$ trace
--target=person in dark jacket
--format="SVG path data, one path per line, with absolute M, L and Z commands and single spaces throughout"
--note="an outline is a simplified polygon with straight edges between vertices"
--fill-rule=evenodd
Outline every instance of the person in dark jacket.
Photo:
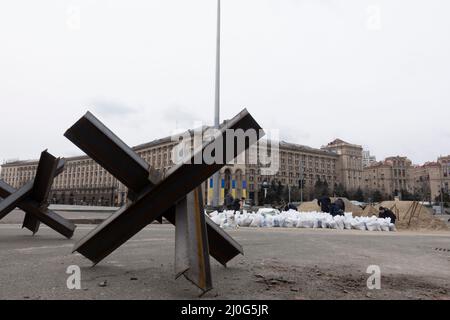
M 323 212 L 330 213 L 330 211 L 331 199 L 327 196 L 322 196 L 322 197 L 318 199 L 318 204 L 321 208 L 322 213 Z
M 335 203 L 338 210 L 342 210 L 342 214 L 343 213 L 345 212 L 345 205 L 344 201 L 340 198 L 339 198 L 337 199 L 336 199 Z
M 391 219 L 391 223 L 395 224 L 396 220 L 396 216 L 390 209 L 380 206 L 379 211 L 379 218 L 389 218 Z
M 333 217 L 339 215 L 343 216 L 344 215 L 344 211 L 341 208 L 341 207 L 337 201 L 336 201 L 330 205 L 330 213 Z
M 229 193 L 228 193 L 225 198 L 225 200 L 224 204 L 227 210 L 233 210 L 234 208 L 234 200 L 233 196 Z
M 240 211 L 241 207 L 241 200 L 239 198 L 235 198 L 237 199 L 234 199 L 232 211 L 233 209 L 236 213 L 236 211 Z
M 333 217 L 337 215 L 337 211 L 338 211 L 336 203 L 334 202 L 335 203 L 331 203 L 330 206 L 330 212 L 329 212 Z
M 289 203 L 284 207 L 284 211 L 293 210 L 298 211 L 296 206 L 291 203 Z

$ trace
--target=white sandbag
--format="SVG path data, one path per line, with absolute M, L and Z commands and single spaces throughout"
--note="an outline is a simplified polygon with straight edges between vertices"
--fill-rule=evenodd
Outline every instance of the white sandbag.
M 353 220 L 352 213 L 344 213 L 344 229 L 350 230 L 351 228 L 352 230 L 352 222 Z
M 389 227 L 390 223 L 390 218 L 379 218 L 378 221 L 380 225 L 381 231 L 390 231 Z
M 260 225 L 260 227 L 267 227 L 266 217 L 264 216 L 262 216 L 262 221 Z
M 211 217 L 211 219 L 215 224 L 220 225 L 221 225 L 221 221 L 222 222 L 220 217 L 218 216 L 220 215 L 213 215 L 215 216 Z
M 317 218 L 313 218 L 312 221 L 312 228 L 317 228 L 321 227 L 319 225 L 319 219 Z
M 232 217 L 234 217 L 235 213 L 233 210 L 228 210 L 224 212 L 226 218 L 228 219 Z M 239 211 L 236 212 L 239 213 Z
M 271 208 L 259 208 L 256 214 L 260 214 L 264 216 L 269 215 L 275 215 L 280 213 L 281 212 L 277 209 Z
M 333 220 L 328 223 L 330 229 L 337 229 L 337 225 L 336 221 Z
M 368 231 L 381 231 L 381 229 L 380 224 L 378 220 L 375 216 L 371 216 L 373 217 L 366 219 L 365 223 Z
M 251 214 L 245 214 L 241 216 L 239 220 L 239 226 L 244 227 L 249 227 L 253 220 L 253 218 Z
M 337 216 L 333 217 L 334 222 L 335 220 L 336 225 L 336 229 L 341 230 L 343 230 L 345 228 L 344 221 L 344 217 L 342 216 Z
M 280 227 L 280 217 L 279 215 L 275 215 L 274 217 L 273 215 L 273 227 Z
M 250 227 L 261 227 L 263 225 L 263 221 L 264 217 L 260 214 L 255 214 L 251 223 L 250 222 Z
M 212 218 L 220 214 L 219 213 L 218 211 L 214 211 L 210 213 L 209 212 L 209 217 Z
M 324 228 L 329 228 L 329 223 L 327 219 L 325 218 L 319 218 L 321 219 L 316 219 L 317 221 L 317 228 L 321 228 L 326 229 Z M 315 225 L 314 228 L 316 228 Z
M 237 224 L 236 222 L 235 215 L 230 215 L 232 216 L 228 216 L 226 221 L 227 225 L 227 227 L 230 227 L 235 228 Z
M 364 220 L 360 219 L 357 217 L 356 217 L 351 220 L 351 227 L 352 229 L 361 230 L 367 230 L 366 227 L 366 222 L 365 224 Z
M 241 223 L 240 221 L 243 216 L 243 214 L 237 213 L 236 213 L 234 217 L 235 223 L 238 227 Z
M 314 223 L 315 221 L 306 217 L 300 217 L 297 222 L 297 227 L 300 228 L 312 228 L 314 227 Z M 315 223 L 318 223 L 318 220 L 316 219 L 317 222 Z
M 270 228 L 274 226 L 274 217 L 271 215 L 267 215 L 265 218 L 265 220 L 264 227 L 268 227 Z
M 393 232 L 397 231 L 396 227 L 394 223 L 390 223 L 389 226 L 389 231 L 395 231 Z
M 296 227 L 297 225 L 297 221 L 299 220 L 292 217 L 288 217 L 284 220 L 284 224 L 283 227 L 290 228 Z
M 286 217 L 285 215 L 280 215 L 279 218 L 279 225 L 280 227 L 284 227 L 284 224 Z

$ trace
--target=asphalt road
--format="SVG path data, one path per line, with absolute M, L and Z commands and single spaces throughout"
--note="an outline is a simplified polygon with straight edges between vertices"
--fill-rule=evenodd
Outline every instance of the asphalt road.
M 97 224 L 106 219 L 113 213 L 109 212 L 93 212 L 83 210 L 85 211 L 55 211 L 60 215 L 65 218 L 70 220 L 76 224 Z M 0 224 L 22 224 L 24 219 L 25 214 L 22 210 L 16 209 L 10 213 L 0 220 Z
M 212 259 L 212 268 L 214 288 L 201 299 L 450 299 L 450 233 L 432 233 L 398 232 L 394 233 L 366 232 L 353 230 L 267 229 L 242 228 L 228 232 L 244 246 L 245 256 L 239 256 L 229 263 L 228 268 L 224 268 Z M 79 225 L 73 239 L 67 240 L 43 225 L 35 237 L 15 224 L 0 224 L 0 299 L 196 299 L 200 292 L 183 278 L 174 279 L 173 265 L 174 251 L 174 227 L 170 225 L 150 225 L 95 267 L 81 255 L 71 253 L 72 245 L 95 226 Z M 381 290 L 369 290 L 365 284 L 369 276 L 366 272 L 369 265 L 379 265 L 381 272 Z M 66 283 L 68 276 L 66 269 L 72 265 L 78 265 L 81 269 L 81 290 L 68 290 Z

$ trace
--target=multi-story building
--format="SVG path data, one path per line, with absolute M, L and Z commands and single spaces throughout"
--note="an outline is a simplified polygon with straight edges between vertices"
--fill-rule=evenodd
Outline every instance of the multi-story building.
M 305 200 L 309 198 L 317 181 L 326 181 L 332 192 L 335 184 L 341 184 L 349 191 L 353 191 L 359 187 L 367 191 L 379 191 L 386 196 L 391 197 L 398 194 L 403 190 L 419 195 L 425 200 L 433 200 L 440 195 L 441 188 L 448 193 L 450 182 L 450 156 L 440 157 L 436 161 L 414 166 L 408 158 L 399 156 L 387 158 L 383 161 L 375 162 L 368 152 L 364 152 L 361 146 L 352 144 L 337 139 L 319 149 L 282 141 L 276 144 L 277 164 L 275 171 L 269 172 L 259 162 L 249 161 L 251 155 L 246 151 L 244 163 L 230 163 L 220 170 L 220 203 L 229 192 L 235 197 L 243 197 L 252 199 L 257 203 L 263 190 L 262 186 L 264 182 L 280 183 L 284 186 L 298 187 L 299 180 L 303 179 Z M 104 169 L 87 156 L 67 157 L 65 171 L 55 179 L 49 199 L 54 203 L 102 205 L 123 205 L 127 198 L 127 188 Z M 174 148 L 178 143 L 171 136 L 133 147 L 134 151 L 150 165 L 164 175 L 174 164 L 173 158 Z M 18 188 L 34 177 L 37 167 L 37 161 L 16 161 L 8 162 L 1 166 L 0 177 L 13 187 Z M 212 178 L 203 184 L 205 202 L 212 203 Z M 193 149 L 193 143 L 187 139 L 188 148 Z M 368 160 L 370 165 L 363 167 L 363 163 Z
M 444 188 L 444 192 L 449 193 L 450 177 L 450 155 L 442 157 L 439 157 L 437 162 L 438 162 L 441 168 L 441 175 L 440 179 L 442 179 L 442 183 L 441 184 L 443 190 Z
M 93 161 L 87 157 L 73 157 L 68 159 L 64 170 L 54 181 L 49 199 L 53 203 L 81 204 L 103 205 L 119 204 L 124 202 L 123 194 L 124 188 L 108 173 Z M 17 161 L 4 164 L 2 168 L 1 178 L 6 182 L 15 188 L 19 188 L 28 181 L 34 178 L 37 169 L 38 161 Z
M 285 186 L 298 186 L 302 175 L 305 183 L 303 188 L 306 199 L 317 181 L 326 181 L 332 190 L 334 185 L 341 182 L 340 177 L 345 177 L 344 185 L 355 188 L 358 184 L 362 168 L 361 159 L 361 147 L 348 144 L 336 146 L 337 150 L 332 149 L 335 143 L 328 144 L 328 148 L 334 150 L 318 149 L 282 141 L 277 146 L 277 152 L 278 170 L 269 174 L 260 163 L 248 162 L 249 156 L 247 151 L 244 163 L 236 164 L 229 164 L 220 170 L 220 200 L 222 204 L 226 194 L 230 193 L 235 197 L 243 197 L 253 199 L 256 203 L 264 181 L 280 183 Z M 121 205 L 125 203 L 127 198 L 127 189 L 103 168 L 87 156 L 66 158 L 66 166 L 64 172 L 55 179 L 49 199 L 54 203 L 104 205 Z M 149 143 L 139 145 L 133 148 L 135 152 L 154 168 L 158 170 L 163 174 L 174 165 L 172 154 L 173 148 L 179 143 L 170 137 L 166 137 Z M 18 188 L 34 177 L 37 167 L 37 161 L 15 161 L 4 164 L 0 177 L 14 187 Z M 207 203 L 212 203 L 212 178 L 204 183 L 205 198 Z
M 362 153 L 362 158 L 363 168 L 370 166 L 376 163 L 376 157 L 371 155 L 369 150 L 363 150 Z
M 260 164 L 250 164 L 246 166 L 246 174 L 248 181 L 250 198 L 254 199 L 258 199 L 258 193 L 262 191 L 262 184 L 265 182 L 272 183 L 270 182 L 280 183 L 285 186 L 299 186 L 299 181 L 302 177 L 304 181 L 304 190 L 306 197 L 312 191 L 317 181 L 327 182 L 331 191 L 337 182 L 337 170 L 339 159 L 337 154 L 332 152 L 287 142 L 281 141 L 279 144 L 279 170 L 274 174 L 266 175 Z
M 363 148 L 359 145 L 349 143 L 339 139 L 337 139 L 322 147 L 322 150 L 329 151 L 337 154 L 339 159 L 336 170 L 337 177 L 337 181 L 341 182 L 345 189 L 352 192 L 362 186 L 362 172 L 363 172 L 362 155 Z
M 428 162 L 423 165 L 413 167 L 412 173 L 415 193 L 422 196 L 425 200 L 433 201 L 438 198 L 439 198 L 441 190 L 444 190 L 444 193 L 449 193 L 450 177 L 450 156 L 446 156 L 444 157 L 439 157 L 436 162 Z
M 386 158 L 385 162 L 389 164 L 392 168 L 392 176 L 391 180 L 392 190 L 394 194 L 400 192 L 401 190 L 405 190 L 409 192 L 413 190 L 410 179 L 410 171 L 412 167 L 412 162 L 406 157 L 395 156 L 397 157 L 392 157 Z
M 364 168 L 363 177 L 363 188 L 369 191 L 373 191 L 377 190 L 390 197 L 399 195 L 402 190 L 410 192 L 414 192 L 414 184 L 412 181 L 413 174 L 412 173 L 413 168 L 412 163 L 407 157 L 395 156 L 397 157 L 387 157 L 384 161 L 378 162 Z
M 384 195 L 392 194 L 391 179 L 391 175 L 392 171 L 390 166 L 384 162 L 378 162 L 369 166 L 364 168 L 363 175 L 363 184 L 362 188 L 366 191 L 373 191 L 378 190 Z
M 127 194 L 127 188 L 98 164 L 87 156 L 74 157 L 66 158 L 65 171 L 55 178 L 49 198 L 52 203 L 103 205 L 121 205 L 125 203 Z M 177 144 L 168 137 L 137 146 L 133 148 L 135 152 L 149 164 L 163 174 L 173 165 L 171 158 L 171 153 L 173 146 Z M 13 187 L 18 188 L 34 177 L 37 169 L 38 161 L 18 161 L 2 164 L 1 178 Z

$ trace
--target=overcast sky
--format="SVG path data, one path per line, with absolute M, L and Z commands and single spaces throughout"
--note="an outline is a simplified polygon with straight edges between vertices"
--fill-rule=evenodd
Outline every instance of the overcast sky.
M 264 128 L 280 130 L 281 137 L 287 141 L 318 147 L 338 138 L 364 146 L 380 159 L 393 155 L 407 155 L 415 164 L 435 159 L 441 154 L 450 154 L 450 0 L 222 0 L 222 120 L 232 117 L 245 106 Z M 90 0 L 82 1 L 46 0 L 34 1 L 17 0 L 0 2 L 0 160 L 37 158 L 42 150 L 48 148 L 55 156 L 70 156 L 82 153 L 62 133 L 89 109 L 131 146 L 171 134 L 176 128 L 193 127 L 198 120 L 208 125 L 213 122 L 216 0 Z

